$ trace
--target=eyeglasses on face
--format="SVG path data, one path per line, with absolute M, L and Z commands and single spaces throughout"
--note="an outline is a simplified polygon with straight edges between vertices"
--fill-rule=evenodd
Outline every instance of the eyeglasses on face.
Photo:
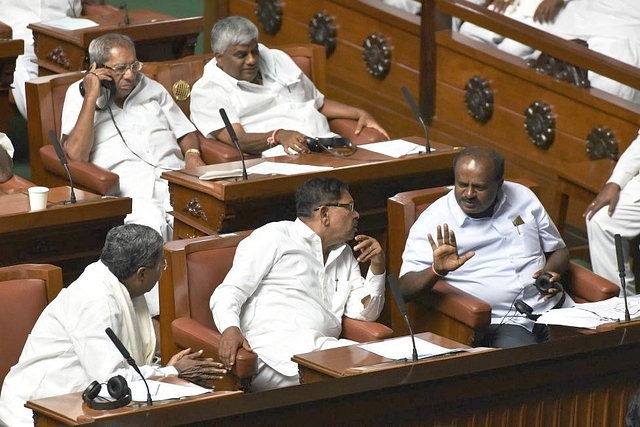
M 136 60 L 132 64 L 126 65 L 120 65 L 113 67 L 107 66 L 109 65 L 104 65 L 104 67 L 110 70 L 115 72 L 117 75 L 124 74 L 127 70 L 131 70 L 134 74 L 142 70 L 143 64 L 142 62 Z
M 344 208 L 352 212 L 354 211 L 354 203 L 353 201 L 349 203 L 327 203 L 319 206 L 313 209 L 315 211 L 319 210 L 322 206 L 331 207 L 339 207 Z

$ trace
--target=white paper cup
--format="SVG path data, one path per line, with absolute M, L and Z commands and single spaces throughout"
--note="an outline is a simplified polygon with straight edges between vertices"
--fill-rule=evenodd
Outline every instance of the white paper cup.
M 31 211 L 38 210 L 46 209 L 49 190 L 49 188 L 40 186 L 36 186 L 28 188 L 28 189 L 30 207 Z

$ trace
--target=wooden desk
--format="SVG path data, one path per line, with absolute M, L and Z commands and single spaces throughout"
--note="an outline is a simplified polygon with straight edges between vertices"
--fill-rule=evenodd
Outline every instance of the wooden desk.
M 416 362 L 396 361 L 389 359 L 363 349 L 359 347 L 360 343 L 354 345 L 296 355 L 291 359 L 298 364 L 301 384 L 307 384 L 315 382 L 348 376 L 357 375 L 390 369 L 396 369 L 412 363 L 422 364 L 436 362 L 440 357 L 425 359 Z M 476 349 L 432 333 L 431 332 L 416 334 L 416 337 L 445 348 L 454 349 L 463 348 L 471 351 L 449 355 L 445 357 L 464 357 L 479 351 L 492 351 L 496 349 Z
M 177 18 L 150 10 L 140 9 L 129 11 L 130 25 L 124 25 L 124 11 L 110 6 L 104 6 L 96 12 L 83 17 L 90 19 L 100 25 L 94 27 L 76 30 L 66 30 L 53 27 L 44 23 L 33 23 L 27 26 L 33 31 L 35 49 L 40 76 L 87 69 L 89 65 L 87 49 L 92 40 L 106 33 L 117 32 L 130 36 L 135 42 L 138 59 L 143 62 L 168 60 L 194 54 L 197 37 L 203 30 L 203 17 Z
M 432 147 L 439 150 L 430 155 L 413 155 L 395 159 L 360 148 L 352 157 L 340 157 L 316 153 L 299 156 L 288 156 L 266 159 L 250 159 L 246 161 L 247 167 L 262 161 L 325 166 L 333 166 L 332 170 L 285 176 L 250 176 L 248 181 L 202 181 L 197 178 L 206 171 L 241 168 L 240 162 L 204 166 L 193 170 L 165 172 L 161 176 L 168 180 L 174 219 L 174 239 L 188 238 L 256 228 L 270 221 L 296 218 L 294 194 L 298 187 L 312 177 L 335 177 L 349 184 L 351 193 L 355 200 L 356 208 L 360 214 L 359 231 L 364 232 L 386 230 L 386 199 L 401 191 L 453 184 L 452 160 L 457 151 L 452 148 L 432 141 Z M 421 144 L 423 140 L 415 137 L 409 139 Z
M 629 325 L 615 330 L 512 349 L 474 353 L 464 357 L 445 357 L 422 364 L 409 364 L 398 368 L 339 378 L 264 392 L 246 394 L 231 398 L 213 399 L 198 404 L 173 406 L 162 421 L 143 423 L 141 417 L 127 424 L 125 416 L 98 425 L 126 426 L 131 425 L 184 425 L 195 426 L 224 425 L 241 426 L 264 425 L 418 425 L 423 426 L 508 427 L 553 426 L 558 427 L 623 426 L 625 412 L 630 396 L 639 387 L 636 373 L 640 368 L 640 326 Z M 159 405 L 148 415 L 155 417 L 164 415 L 163 407 Z M 53 405 L 48 405 L 51 417 L 65 415 L 53 411 Z
M 77 204 L 62 204 L 69 199 L 70 191 L 69 187 L 57 187 L 50 190 L 47 209 L 39 211 L 30 211 L 27 190 L 0 195 L 0 266 L 24 263 L 49 263 L 62 267 L 65 286 L 77 278 L 84 268 L 98 258 L 108 230 L 114 226 L 122 224 L 125 216 L 131 211 L 131 198 L 107 198 L 76 189 Z
M 191 419 L 196 420 L 191 414 L 198 411 L 202 406 L 209 404 L 213 401 L 224 400 L 242 395 L 242 391 L 220 391 L 194 396 L 184 400 L 165 402 L 158 402 L 150 407 L 136 403 L 120 408 L 102 411 L 89 408 L 83 401 L 81 392 L 65 395 L 28 401 L 26 406 L 34 411 L 35 424 L 40 427 L 71 426 L 90 424 L 97 427 L 116 426 L 120 427 L 129 426 L 163 426 L 183 424 L 188 423 Z

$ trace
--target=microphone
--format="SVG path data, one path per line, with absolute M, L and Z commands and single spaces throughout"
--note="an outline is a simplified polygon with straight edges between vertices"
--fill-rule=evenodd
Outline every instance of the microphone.
M 421 112 L 407 88 L 405 86 L 401 87 L 401 91 L 414 114 L 422 126 L 425 134 L 426 142 L 425 146 L 427 155 L 431 153 L 430 143 L 428 130 L 423 113 Z
M 397 305 L 400 311 L 409 330 L 412 342 L 413 348 L 413 352 L 412 357 L 413 361 L 418 361 L 417 346 L 416 348 L 414 333 L 411 326 L 408 316 L 407 312 L 407 308 L 403 297 L 400 291 L 398 282 L 392 274 L 388 274 L 387 277 L 393 295 Z
M 130 21 L 127 4 L 126 3 L 122 3 L 124 4 L 121 4 L 120 9 L 123 9 L 124 11 L 124 24 L 126 25 L 130 25 Z
M 68 166 L 68 162 L 66 156 L 62 147 L 54 131 L 50 129 L 49 134 L 50 139 L 58 157 L 68 176 L 70 184 L 70 203 L 76 203 L 76 197 L 74 189 L 73 180 Z
M 615 234 L 614 238 L 615 240 L 616 254 L 619 272 L 619 275 L 621 284 L 620 284 L 623 294 L 624 303 L 625 311 L 625 321 L 630 322 L 630 315 L 628 306 L 627 301 L 626 289 L 625 276 L 625 266 L 621 238 L 621 234 Z
M 225 127 L 238 151 L 239 152 L 242 164 L 242 170 L 243 180 L 248 180 L 247 170 L 246 169 L 244 155 L 242 150 L 238 142 L 237 137 L 233 128 L 224 109 L 225 108 L 220 108 L 219 111 L 225 125 Z
M 148 385 L 145 379 L 137 365 L 135 361 L 131 356 L 127 349 L 115 334 L 110 327 L 106 327 L 105 331 L 113 343 L 122 355 L 127 361 L 130 366 L 139 374 L 143 381 L 146 387 L 147 391 L 147 405 L 152 407 L 152 401 L 151 396 Z

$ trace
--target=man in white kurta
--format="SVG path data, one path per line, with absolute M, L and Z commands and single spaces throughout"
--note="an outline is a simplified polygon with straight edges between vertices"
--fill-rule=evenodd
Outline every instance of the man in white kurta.
M 10 179 L 13 175 L 13 159 L 14 149 L 13 145 L 11 141 L 6 134 L 0 132 L 0 183 L 5 182 Z
M 640 235 L 640 136 L 638 136 L 622 154 L 605 186 L 587 208 L 585 213 L 591 264 L 594 272 L 617 284 L 621 284 L 615 245 L 615 235 L 620 233 L 623 256 L 626 292 L 633 294 L 637 292 L 634 274 L 629 264 L 630 248 L 629 241 Z
M 257 27 L 248 19 L 240 16 L 231 16 L 216 22 L 211 31 L 211 48 L 215 56 L 205 67 L 203 76 L 193 85 L 190 108 L 192 121 L 203 135 L 234 145 L 219 111 L 223 108 L 237 137 L 237 142 L 243 151 L 254 154 L 275 155 L 310 152 L 305 142 L 305 136 L 316 137 L 332 136 L 328 123 L 328 119 L 343 118 L 358 120 L 356 135 L 365 127 L 372 127 L 388 137 L 387 133 L 366 111 L 325 98 L 304 73 L 286 53 L 275 49 L 270 49 L 259 43 Z
M 290 360 L 293 355 L 352 343 L 338 341 L 341 331 L 342 316 L 368 321 L 376 320 L 384 306 L 384 254 L 378 242 L 371 237 L 360 235 L 355 237 L 357 244 L 352 248 L 344 242 L 353 238 L 358 216 L 357 210 L 351 211 L 353 200 L 344 186 L 334 179 L 312 179 L 302 186 L 299 192 L 311 194 L 311 186 L 333 185 L 334 190 L 343 188 L 332 194 L 323 188 L 315 199 L 305 196 L 305 201 L 298 204 L 298 220 L 271 223 L 257 229 L 238 245 L 232 268 L 221 285 L 217 287 L 211 298 L 211 307 L 217 328 L 224 333 L 221 345 L 221 359 L 229 368 L 241 343 L 259 355 L 259 372 L 252 382 L 252 390 L 259 391 L 298 383 L 298 366 Z M 231 334 L 239 331 L 241 339 L 235 340 L 226 355 L 222 354 L 226 339 L 231 345 Z M 372 260 L 366 278 L 362 277 L 359 262 Z M 360 252 L 359 259 L 354 258 L 353 249 Z
M 518 0 L 511 2 L 496 0 L 490 7 L 499 9 L 508 17 L 568 40 L 579 39 L 586 41 L 591 50 L 640 68 L 640 11 L 635 0 Z M 460 28 L 460 32 L 488 43 L 494 44 L 500 49 L 512 54 L 525 58 L 537 56 L 538 52 L 515 41 L 503 37 L 469 23 L 463 23 Z M 624 85 L 589 70 L 588 76 L 592 86 L 635 103 L 640 103 L 640 91 Z M 556 15 L 546 20 L 537 20 L 534 15 L 539 6 L 545 3 L 552 3 L 560 5 L 552 7 L 556 11 Z M 470 0 L 477 4 L 479 0 Z
M 163 271 L 163 240 L 157 232 L 145 226 L 132 224 L 114 228 L 108 233 L 100 261 L 90 264 L 76 281 L 63 290 L 45 309 L 37 321 L 28 338 L 18 363 L 11 369 L 4 381 L 0 395 L 0 421 L 11 427 L 33 426 L 33 412 L 23 406 L 28 400 L 84 391 L 92 381 L 104 382 L 116 375 L 121 375 L 129 382 L 140 378 L 138 373 L 128 364 L 104 331 L 110 327 L 128 350 L 145 377 L 177 375 L 188 367 L 177 362 L 175 355 L 166 367 L 151 366 L 156 344 L 155 335 L 143 293 L 150 289 Z M 191 367 L 204 364 L 212 372 L 222 372 L 221 365 L 197 360 L 199 354 L 186 351 L 178 354 L 181 359 L 186 359 Z M 131 277 L 118 280 L 113 271 L 127 275 L 133 270 Z

